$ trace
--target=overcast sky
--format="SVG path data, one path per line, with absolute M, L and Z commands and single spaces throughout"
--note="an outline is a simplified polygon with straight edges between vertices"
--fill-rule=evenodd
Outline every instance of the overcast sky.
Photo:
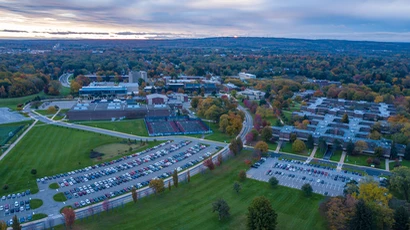
M 410 0 L 0 0 L 0 38 L 127 38 L 131 39 L 150 38 L 180 38 L 228 36 L 286 37 L 292 38 L 335 39 L 410 42 Z

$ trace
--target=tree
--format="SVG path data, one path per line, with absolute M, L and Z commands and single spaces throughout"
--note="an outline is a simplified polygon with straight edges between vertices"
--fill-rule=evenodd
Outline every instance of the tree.
M 322 137 L 320 137 L 318 141 L 318 145 L 319 151 L 321 151 L 322 153 L 326 153 L 325 152 L 327 148 L 327 144 L 324 138 Z
M 383 152 L 384 152 L 382 147 L 377 146 L 379 147 L 374 148 L 374 155 L 379 158 L 383 156 Z
M 310 184 L 306 183 L 307 184 L 302 185 L 301 190 L 304 192 L 305 196 L 310 197 L 312 195 L 313 191 L 313 190 Z
M 37 170 L 36 169 L 32 169 L 31 172 L 32 175 L 36 175 L 37 174 Z
M 190 171 L 188 168 L 187 175 L 187 181 L 189 184 L 190 180 Z
M 247 177 L 246 174 L 245 170 L 241 170 L 238 175 L 240 181 L 244 181 L 246 178 Z
M 102 204 L 103 210 L 105 210 L 107 213 L 110 207 L 110 201 L 108 200 L 104 200 Z
M 243 143 L 241 138 L 239 136 L 237 139 L 236 137 L 236 141 L 239 151 L 240 152 L 241 152 L 243 148 Z
M 176 169 L 173 171 L 173 183 L 176 189 L 178 186 L 178 181 L 179 177 L 178 179 L 178 173 Z
M 164 185 L 164 181 L 161 179 L 154 179 L 149 182 L 149 187 L 152 188 L 155 194 L 158 194 L 164 191 L 165 190 Z
M 345 197 L 333 197 L 329 199 L 326 203 L 326 210 L 325 212 L 329 226 L 329 229 L 346 229 L 348 222 L 351 218 L 354 213 L 356 201 L 352 196 L 348 195 Z
M 218 164 L 221 165 L 222 165 L 223 159 L 222 154 L 219 154 L 217 157 Z
M 364 150 L 367 150 L 368 148 L 368 146 L 366 142 L 362 140 L 360 140 L 356 142 L 355 145 L 354 151 L 359 154 L 362 154 Z
M 55 106 L 49 106 L 47 109 L 47 113 L 50 114 L 55 114 L 57 110 L 56 110 Z
M 191 104 L 192 108 L 197 109 L 198 106 L 201 99 L 200 97 L 195 97 L 191 99 Z
M 235 193 L 239 193 L 239 192 L 241 189 L 241 185 L 237 182 L 235 182 L 233 186 L 233 189 L 237 192 Z
M 369 138 L 373 140 L 380 140 L 381 136 L 381 134 L 377 131 L 373 131 L 369 134 Z
M 349 119 L 348 114 L 345 113 L 342 117 L 341 122 L 344 123 L 349 123 Z
M 410 202 L 409 197 L 410 199 L 410 168 L 403 166 L 396 168 L 392 170 L 392 174 L 389 181 L 390 185 L 390 188 L 395 191 L 402 195 L 405 199 L 406 201 Z
M 368 165 L 372 164 L 373 160 L 371 157 L 368 157 L 366 161 L 366 162 Z
M 14 215 L 12 219 L 13 219 L 12 229 L 15 230 L 21 230 L 22 228 L 22 226 L 20 224 L 18 219 L 16 215 Z
M 356 181 L 353 180 L 353 181 L 348 182 L 344 187 L 344 188 L 343 192 L 345 196 L 349 195 L 358 194 L 359 192 L 359 188 Z
M 410 143 L 406 145 L 404 156 L 404 159 L 409 160 L 410 160 Z
M 373 230 L 374 228 L 374 223 L 372 210 L 368 207 L 366 205 L 364 201 L 363 200 L 359 200 L 356 205 L 355 210 L 355 212 L 350 221 L 349 225 L 349 229 L 354 230 Z
M 7 223 L 5 221 L 1 220 L 0 221 L 0 230 L 7 230 Z
M 393 140 L 391 147 L 390 154 L 390 158 L 392 159 L 396 159 L 397 157 L 397 150 L 395 142 Z
M 207 159 L 206 159 L 203 164 L 205 166 L 212 171 L 214 168 L 215 170 L 215 166 L 213 162 L 212 157 L 211 157 Z
M 258 150 L 262 153 L 267 153 L 268 151 L 268 147 L 267 143 L 263 141 L 260 141 L 256 143 L 254 148 Z
M 262 196 L 254 198 L 251 204 L 248 208 L 247 221 L 247 229 L 254 230 L 272 230 L 276 229 L 277 221 L 277 215 L 275 211 L 273 209 L 270 202 L 267 198 L 266 198 Z
M 297 139 L 297 135 L 295 133 L 291 133 L 290 136 L 290 142 L 292 143 Z
M 263 141 L 268 142 L 272 137 L 273 132 L 271 127 L 269 126 L 267 126 L 263 128 L 261 132 L 261 137 Z
M 341 143 L 338 139 L 334 139 L 333 143 L 332 144 L 332 149 L 334 152 L 341 149 L 342 144 Z
M 172 188 L 171 184 L 171 180 L 168 180 L 168 188 L 170 192 Z
M 254 139 L 252 140 L 256 141 L 258 139 L 259 133 L 256 129 L 252 129 L 251 132 L 253 133 L 253 137 Z
M 393 225 L 393 230 L 408 230 L 410 225 L 409 221 L 409 217 L 410 217 L 408 212 L 404 206 L 400 206 L 394 213 L 394 219 L 395 221 Z
M 299 153 L 303 152 L 306 148 L 305 143 L 299 139 L 297 139 L 293 142 L 292 146 L 292 150 L 295 152 Z
M 279 183 L 279 182 L 276 177 L 271 177 L 268 182 L 269 182 L 270 186 L 273 188 L 275 188 Z
M 310 133 L 307 139 L 306 146 L 308 149 L 313 149 L 314 147 L 314 140 L 312 135 Z
M 346 153 L 349 155 L 353 155 L 355 146 L 354 145 L 352 141 L 349 141 L 347 144 L 346 149 Z
M 75 211 L 70 207 L 67 207 L 62 210 L 62 214 L 63 214 L 66 226 L 70 228 L 72 227 L 75 221 L 76 217 Z
M 230 144 L 229 147 L 230 151 L 234 154 L 235 157 L 239 152 L 239 146 L 237 144 L 236 139 L 232 139 Z
M 253 132 L 249 132 L 245 137 L 246 143 L 248 144 L 253 141 L 254 137 L 254 136 Z
M 135 187 L 133 187 L 132 190 L 132 198 L 134 202 L 135 203 L 136 203 L 138 199 L 138 195 Z
M 230 216 L 230 208 L 227 203 L 224 199 L 218 199 L 218 200 L 212 203 L 212 208 L 213 212 L 218 212 L 219 221 Z

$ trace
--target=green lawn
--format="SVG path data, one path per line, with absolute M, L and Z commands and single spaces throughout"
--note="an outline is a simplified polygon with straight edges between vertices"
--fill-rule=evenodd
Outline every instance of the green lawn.
M 130 145 L 123 143 L 113 143 L 100 146 L 93 150 L 105 154 L 97 161 L 105 161 L 110 159 L 114 159 L 125 155 L 128 155 L 134 152 L 138 152 L 144 150 L 144 149 L 153 147 L 163 142 L 158 141 L 154 142 L 155 141 L 150 141 L 147 145 L 144 141 L 141 145 L 138 141 L 137 144 L 130 144 Z M 132 148 L 131 153 L 130 151 L 130 147 Z
M 332 161 L 338 161 L 336 162 L 340 161 L 340 159 L 342 155 L 342 150 L 336 150 L 332 155 L 330 159 Z
M 349 155 L 351 156 L 346 156 L 345 161 L 345 163 L 354 164 L 354 165 L 369 166 L 367 167 L 371 166 L 365 161 L 371 156 L 362 155 L 359 155 L 353 156 Z M 385 169 L 385 163 L 384 159 L 380 160 L 380 162 L 381 162 L 379 166 L 375 168 Z M 372 156 L 371 158 L 373 158 Z
M 403 159 L 400 163 L 401 166 L 405 166 L 410 168 L 410 161 L 404 160 Z M 389 166 L 390 172 L 393 168 L 394 170 L 395 162 L 391 162 L 390 161 Z
M 33 221 L 41 219 L 48 217 L 48 215 L 46 214 L 40 213 L 36 213 L 38 214 L 34 214 L 32 218 Z
M 58 183 L 51 183 L 49 186 L 50 189 L 58 189 L 59 187 Z
M 36 110 L 34 111 L 44 116 L 50 117 L 56 113 L 51 113 L 47 110 Z
M 278 144 L 276 143 L 267 142 L 269 149 L 270 150 L 276 150 Z
M 42 206 L 43 205 L 43 201 L 40 199 L 31 199 L 30 202 L 30 208 L 32 209 L 36 209 Z
M 193 176 L 189 184 L 180 183 L 180 186 L 157 196 L 152 196 L 138 200 L 137 204 L 131 203 L 125 204 L 124 208 L 119 208 L 113 211 L 103 213 L 81 221 L 77 220 L 74 226 L 77 229 L 201 229 L 246 229 L 246 218 L 247 208 L 255 196 L 265 196 L 270 200 L 274 210 L 278 213 L 278 224 L 276 229 L 311 229 L 320 230 L 326 228 L 324 220 L 319 214 L 318 207 L 323 196 L 315 194 L 310 198 L 306 198 L 300 190 L 279 186 L 273 190 L 267 183 L 249 179 L 241 183 L 242 190 L 237 194 L 233 189 L 234 182 L 238 180 L 238 174 L 240 170 L 248 168 L 244 163 L 245 159 L 251 158 L 251 152 L 244 152 L 235 158 L 228 161 L 213 171 L 206 171 L 206 173 Z M 228 220 L 219 221 L 216 213 L 212 213 L 212 203 L 219 198 L 225 199 L 230 207 L 230 216 Z M 56 229 L 65 229 L 62 225 Z
M 316 158 L 320 158 L 321 160 L 324 156 L 324 152 L 322 151 L 318 148 L 316 152 L 314 157 Z
M 31 125 L 33 121 L 31 120 L 27 121 L 17 122 L 13 123 L 5 124 L 0 125 L 0 145 L 10 144 L 15 141 L 18 137 L 19 136 Z M 14 135 L 10 138 L 10 135 L 9 137 L 10 132 L 13 132 Z
M 18 104 L 23 104 L 28 101 L 32 100 L 37 96 L 41 96 L 39 97 L 46 95 L 43 93 L 38 93 L 40 94 L 36 94 L 28 96 L 15 98 L 11 98 L 1 99 L 0 102 L 0 107 L 7 107 L 11 109 L 16 110 Z
M 219 125 L 216 123 L 211 123 L 205 122 L 211 129 L 213 132 L 214 133 L 201 135 L 202 134 L 196 135 L 187 135 L 193 137 L 200 138 L 204 137 L 204 139 L 216 141 L 229 143 L 235 136 L 230 136 L 227 134 L 223 133 L 220 131 L 219 130 Z
M 286 142 L 282 143 L 280 151 L 288 153 L 291 153 L 299 155 L 308 156 L 310 151 L 306 150 L 301 153 L 294 152 L 292 149 L 292 144 L 289 142 Z
M 37 177 L 49 176 L 58 173 L 65 172 L 96 163 L 89 156 L 90 150 L 102 145 L 120 142 L 121 140 L 114 137 L 66 128 L 48 125 L 36 125 L 16 146 L 0 163 L 0 176 L 1 186 L 8 184 L 10 189 L 6 190 L 0 189 L 0 195 L 31 189 L 33 193 L 38 190 L 35 179 Z M 30 174 L 31 169 L 37 169 L 37 173 L 36 177 Z
M 61 192 L 56 194 L 53 196 L 53 199 L 58 202 L 63 202 L 67 200 L 67 199 L 63 193 Z
M 147 130 L 143 119 L 134 119 L 136 120 L 131 120 L 113 121 L 115 122 L 109 121 L 94 121 L 74 122 L 76 123 L 89 126 L 101 128 L 111 130 L 113 130 L 125 133 L 141 136 L 148 136 L 148 132 Z

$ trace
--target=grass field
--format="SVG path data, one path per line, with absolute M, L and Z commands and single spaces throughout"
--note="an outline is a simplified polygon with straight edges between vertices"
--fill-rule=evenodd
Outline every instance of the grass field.
M 32 219 L 33 221 L 36 220 L 42 219 L 48 217 L 48 215 L 46 214 L 41 213 L 37 213 L 33 215 Z
M 410 168 L 410 161 L 404 160 L 403 159 L 400 163 L 401 166 L 405 166 Z M 390 172 L 393 168 L 394 170 L 395 162 L 391 162 L 390 161 L 389 166 Z
M 30 202 L 30 208 L 32 209 L 36 209 L 42 206 L 43 205 L 43 201 L 40 199 L 31 199 Z
M 246 229 L 246 218 L 247 208 L 255 196 L 265 196 L 270 200 L 274 210 L 278 213 L 278 224 L 276 229 L 311 229 L 320 230 L 326 227 L 323 219 L 319 214 L 318 209 L 319 203 L 324 197 L 315 193 L 311 198 L 306 198 L 300 190 L 279 186 L 273 190 L 267 183 L 249 179 L 240 183 L 242 188 L 238 195 L 233 189 L 233 184 L 238 178 L 238 171 L 248 168 L 243 161 L 252 157 L 250 152 L 244 152 L 235 158 L 228 161 L 213 171 L 207 171 L 206 173 L 193 176 L 189 184 L 182 184 L 178 187 L 157 196 L 152 196 L 138 200 L 137 204 L 129 203 L 123 208 L 97 215 L 92 218 L 76 221 L 73 229 L 193 229 Z M 218 221 L 217 213 L 212 213 L 212 203 L 219 198 L 224 198 L 230 207 L 230 219 Z M 65 229 L 62 225 L 56 229 Z
M 291 153 L 299 155 L 307 156 L 309 155 L 309 151 L 307 150 L 303 151 L 302 153 L 298 153 L 292 150 L 292 144 L 289 142 L 284 142 L 281 146 L 281 147 L 280 151 L 288 153 Z
M 23 104 L 33 99 L 38 96 L 43 99 L 48 98 L 57 98 L 61 97 L 66 96 L 70 93 L 70 89 L 68 88 L 63 87 L 61 91 L 60 96 L 52 96 L 46 95 L 44 92 L 40 92 L 40 93 L 22 97 L 14 98 L 9 98 L 1 99 L 0 102 L 0 107 L 7 107 L 11 109 L 16 110 L 18 104 Z
M 94 133 L 47 125 L 36 125 L 16 146 L 0 163 L 0 175 L 1 187 L 5 184 L 10 185 L 7 191 L 0 189 L 0 195 L 16 192 L 28 189 L 32 189 L 33 192 L 38 190 L 35 180 L 35 176 L 30 174 L 31 169 L 37 169 L 37 177 L 49 176 L 58 173 L 65 172 L 95 163 L 89 156 L 90 150 L 102 145 L 121 142 L 117 138 Z
M 50 189 L 58 189 L 60 186 L 59 187 L 58 183 L 51 183 L 49 186 Z
M 320 158 L 321 160 L 324 156 L 324 152 L 322 151 L 318 148 L 316 152 L 315 151 L 315 156 L 314 157 L 316 158 Z
M 148 136 L 148 132 L 147 130 L 143 119 L 134 119 L 136 120 L 131 120 L 113 121 L 115 122 L 109 121 L 94 121 L 74 122 L 76 123 L 89 126 L 101 128 L 111 130 L 113 130 L 125 133 L 141 136 Z
M 53 197 L 54 201 L 61 202 L 63 202 L 67 200 L 67 199 L 63 193 L 62 192 L 55 194 Z
M 276 143 L 267 142 L 269 150 L 276 150 L 278 144 Z
M 203 134 L 193 135 L 187 135 L 193 137 L 200 138 L 204 137 L 204 139 L 216 141 L 229 143 L 234 137 L 235 136 L 230 136 L 227 134 L 223 133 L 219 131 L 219 125 L 216 123 L 211 123 L 205 122 L 211 129 L 213 132 L 212 134 L 208 134 L 202 135 Z
M 163 142 L 155 141 L 157 142 L 151 141 L 153 142 L 148 142 L 148 144 L 140 145 L 138 141 L 137 144 L 133 144 L 129 145 L 124 143 L 113 143 L 100 146 L 94 149 L 96 151 L 105 154 L 101 157 L 100 161 L 105 161 L 105 160 L 117 158 L 131 153 L 129 151 L 131 146 L 132 150 L 132 152 L 137 152 L 147 148 L 150 148 L 159 144 Z
M 342 150 L 336 150 L 332 155 L 330 159 L 332 161 L 338 161 L 336 162 L 340 161 L 340 159 L 342 155 Z
M 30 121 L 16 122 L 17 123 L 4 124 L 0 125 L 0 145 L 9 144 L 13 142 L 17 139 L 19 135 L 23 133 L 32 123 L 34 121 L 28 120 Z M 19 127 L 21 127 L 18 131 L 18 132 L 13 134 L 15 135 L 11 138 L 9 138 L 9 133 L 12 132 L 10 131 L 15 132 Z
M 369 164 L 365 161 L 371 156 L 361 155 L 353 156 L 349 155 L 351 156 L 346 156 L 345 161 L 345 163 L 354 164 L 354 165 L 369 166 Z M 385 163 L 384 159 L 383 159 L 378 167 L 375 168 L 385 169 Z M 371 158 L 373 158 L 372 156 Z

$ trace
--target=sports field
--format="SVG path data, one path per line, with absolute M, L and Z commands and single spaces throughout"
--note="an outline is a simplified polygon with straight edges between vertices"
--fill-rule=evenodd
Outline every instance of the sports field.
M 111 130 L 113 130 L 125 133 L 141 136 L 148 136 L 148 132 L 147 130 L 143 119 L 134 119 L 136 120 L 132 120 L 110 121 L 93 121 L 75 122 L 75 123 L 89 126 L 101 128 Z
M 33 122 L 31 121 L 22 121 L 24 122 L 19 122 L 7 124 L 4 124 L 0 125 L 0 145 L 5 145 L 3 144 L 9 143 L 15 139 L 15 135 L 18 134 L 22 133 L 25 127 L 27 127 Z
M 248 168 L 244 163 L 245 159 L 250 157 L 250 151 L 226 162 L 212 172 L 208 170 L 205 174 L 193 176 L 190 183 L 181 185 L 177 188 L 172 187 L 172 191 L 167 191 L 163 194 L 138 200 L 137 204 L 129 203 L 122 208 L 95 216 L 81 221 L 77 220 L 73 229 L 192 229 L 246 229 L 246 218 L 247 208 L 254 197 L 263 195 L 267 197 L 278 214 L 278 225 L 275 229 L 313 229 L 318 230 L 325 229 L 325 223 L 318 211 L 319 203 L 324 197 L 315 193 L 311 198 L 307 198 L 298 190 L 280 186 L 273 189 L 266 183 L 249 179 L 240 183 L 242 187 L 238 195 L 233 189 L 233 184 L 238 178 L 238 171 Z M 219 198 L 225 199 L 230 207 L 231 218 L 219 222 L 217 213 L 212 213 L 212 202 Z M 65 229 L 62 225 L 57 229 Z
M 36 192 L 37 188 L 34 176 L 30 174 L 31 169 L 37 169 L 37 177 L 49 176 L 58 173 L 65 172 L 96 163 L 89 156 L 90 150 L 102 145 L 119 142 L 122 140 L 113 137 L 82 131 L 48 125 L 36 125 L 16 146 L 0 163 L 0 195 L 6 194 L 23 190 L 29 188 Z M 8 190 L 1 189 L 5 183 L 9 186 Z

